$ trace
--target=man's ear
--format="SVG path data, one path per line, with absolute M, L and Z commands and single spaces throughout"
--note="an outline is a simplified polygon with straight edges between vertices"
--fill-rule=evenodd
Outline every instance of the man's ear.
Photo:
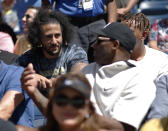
M 147 31 L 144 31 L 142 35 L 142 38 L 143 40 L 147 37 L 148 33 Z
M 120 45 L 120 42 L 118 40 L 114 40 L 116 41 L 113 41 L 113 47 L 111 48 L 115 49 L 118 49 Z

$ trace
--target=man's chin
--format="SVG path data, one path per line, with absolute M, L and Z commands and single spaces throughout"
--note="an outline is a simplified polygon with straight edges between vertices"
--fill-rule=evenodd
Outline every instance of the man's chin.
M 24 33 L 27 33 L 28 32 L 28 28 L 26 27 L 23 28 Z
M 59 54 L 59 52 L 48 52 L 48 55 L 53 56 L 58 56 Z
M 60 56 L 61 52 L 60 50 L 58 51 L 47 51 L 47 54 L 52 57 L 56 56 L 54 57 L 56 57 Z

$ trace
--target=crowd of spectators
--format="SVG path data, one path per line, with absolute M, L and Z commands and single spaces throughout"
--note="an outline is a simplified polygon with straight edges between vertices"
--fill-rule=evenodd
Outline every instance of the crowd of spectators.
M 0 25 L 0 123 L 1 130 L 18 131 L 98 131 L 148 131 L 160 129 L 166 131 L 168 118 L 168 58 L 167 54 L 168 46 L 168 18 L 163 20 L 158 20 L 152 25 L 147 17 L 142 13 L 131 14 L 131 10 L 139 0 L 46 0 L 34 0 L 30 1 L 22 0 L 1 0 Z M 23 3 L 24 11 L 18 12 L 15 8 L 19 3 Z M 21 20 L 23 27 L 18 25 Z M 147 45 L 143 42 L 148 39 Z M 33 5 L 38 2 L 38 7 Z M 22 20 L 19 18 L 22 13 Z

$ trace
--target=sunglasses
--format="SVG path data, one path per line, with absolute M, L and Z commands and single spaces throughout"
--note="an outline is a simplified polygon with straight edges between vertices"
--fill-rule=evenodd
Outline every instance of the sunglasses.
M 77 109 L 83 108 L 86 103 L 86 100 L 83 98 L 79 96 L 74 97 L 72 98 L 68 98 L 68 97 L 64 95 L 60 95 L 55 97 L 55 102 L 58 106 L 63 107 L 68 105 L 69 104 Z
M 33 16 L 31 16 L 28 14 L 27 14 L 23 16 L 27 19 L 28 19 L 32 17 Z

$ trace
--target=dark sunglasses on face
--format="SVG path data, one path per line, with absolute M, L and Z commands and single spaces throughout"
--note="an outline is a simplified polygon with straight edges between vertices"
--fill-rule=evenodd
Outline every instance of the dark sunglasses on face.
M 69 104 L 74 107 L 78 109 L 83 108 L 86 103 L 86 100 L 83 98 L 79 96 L 73 97 L 74 98 L 69 98 L 65 95 L 59 95 L 55 97 L 55 102 L 58 106 L 62 107 L 68 105 Z
M 27 19 L 31 18 L 32 17 L 28 14 L 27 13 L 24 17 Z

